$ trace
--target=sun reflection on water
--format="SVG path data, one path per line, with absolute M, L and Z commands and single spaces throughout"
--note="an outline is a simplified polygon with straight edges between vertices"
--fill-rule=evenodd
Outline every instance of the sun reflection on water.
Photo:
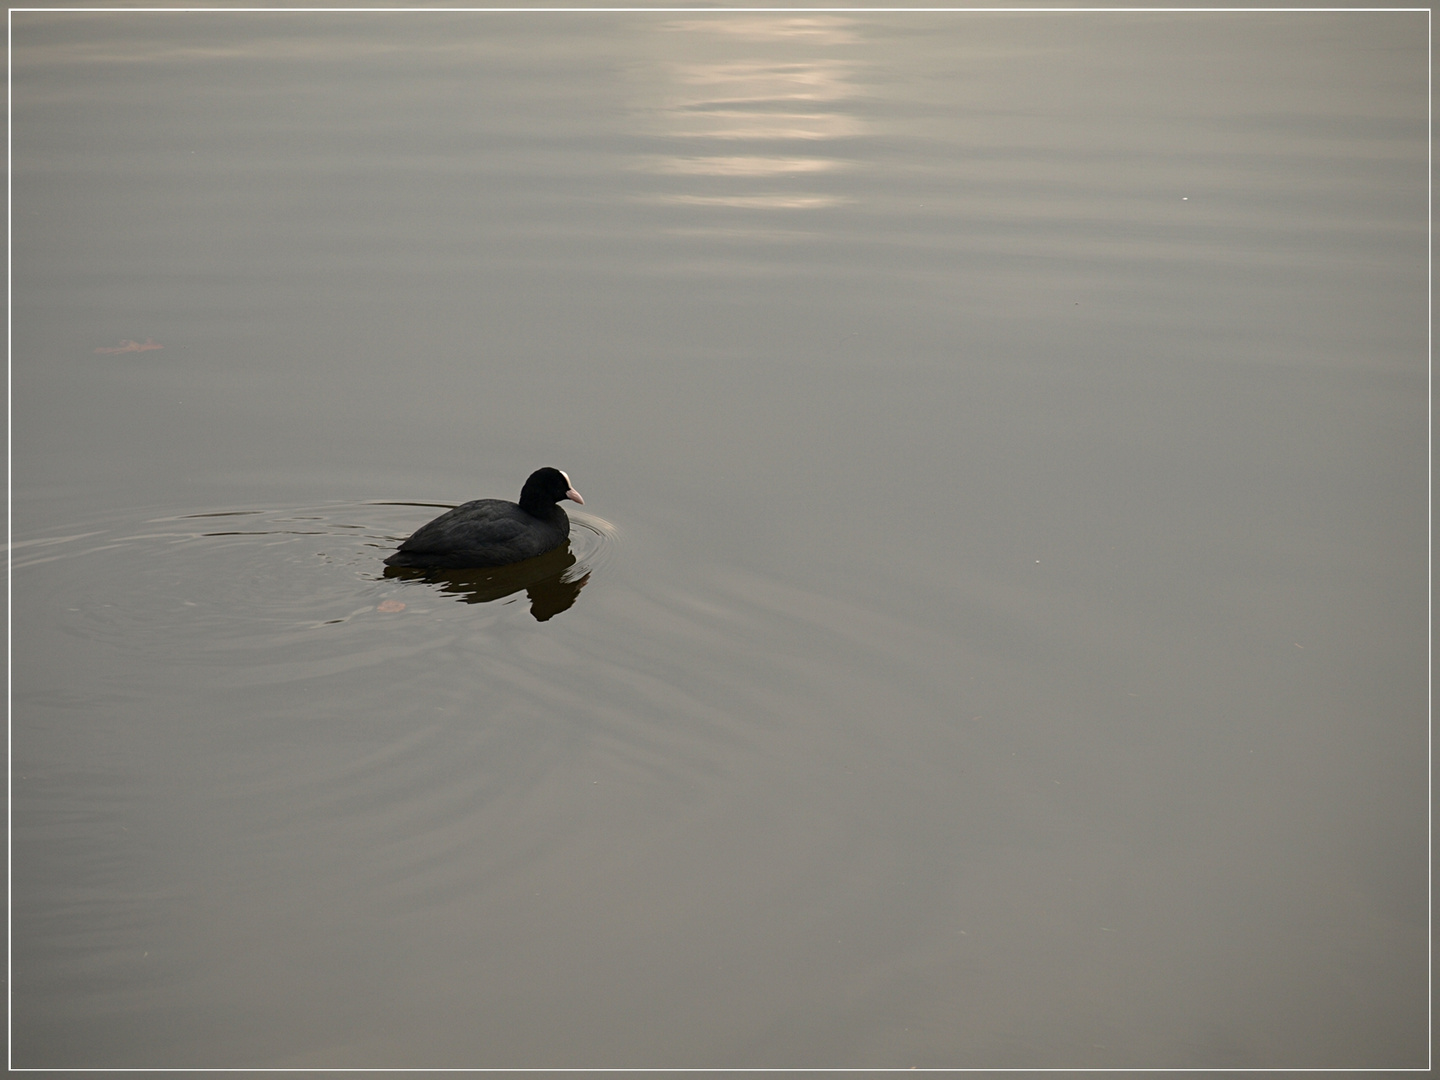
M 652 134 L 681 143 L 674 153 L 649 154 L 637 160 L 636 168 L 653 175 L 690 180 L 681 187 L 650 192 L 646 201 L 720 210 L 797 211 L 823 209 L 849 203 L 852 198 L 819 189 L 815 182 L 829 174 L 856 167 L 856 162 L 826 151 L 818 144 L 868 135 L 870 126 L 846 106 L 866 93 L 857 76 L 858 62 L 846 55 L 859 40 L 853 19 L 834 16 L 800 18 L 750 16 L 676 20 L 659 26 L 666 54 L 644 74 L 651 91 L 639 110 Z

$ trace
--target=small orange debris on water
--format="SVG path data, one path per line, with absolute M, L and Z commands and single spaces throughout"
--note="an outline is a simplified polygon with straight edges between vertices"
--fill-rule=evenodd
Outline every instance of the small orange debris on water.
M 100 347 L 94 351 L 99 354 L 113 354 L 144 351 L 164 348 L 161 344 L 154 342 L 152 338 L 147 338 L 146 342 L 142 343 L 124 339 L 119 347 Z
M 405 610 L 406 604 L 402 602 L 394 600 L 387 600 L 380 603 L 377 607 L 377 611 L 391 613 Z

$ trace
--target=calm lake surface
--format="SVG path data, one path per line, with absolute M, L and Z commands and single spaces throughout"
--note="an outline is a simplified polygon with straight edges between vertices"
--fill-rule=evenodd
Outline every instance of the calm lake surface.
M 13 19 L 12 1055 L 15 1067 L 605 1066 L 1422 1067 L 1427 1063 L 1427 13 L 273 13 L 15 12 Z M 384 577 L 382 558 L 442 506 L 517 491 L 540 465 L 565 468 L 582 494 L 569 549 L 536 578 L 464 582 Z

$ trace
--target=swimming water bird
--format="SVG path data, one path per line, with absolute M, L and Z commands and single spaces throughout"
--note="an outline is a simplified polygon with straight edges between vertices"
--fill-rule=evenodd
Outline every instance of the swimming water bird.
M 410 536 L 385 563 L 390 566 L 424 568 L 468 569 L 508 565 L 539 556 L 563 544 L 569 536 L 570 521 L 558 502 L 567 498 L 583 506 L 583 500 L 564 471 L 547 467 L 535 471 L 525 482 L 518 504 L 501 499 L 481 499 L 462 504 L 427 523 Z

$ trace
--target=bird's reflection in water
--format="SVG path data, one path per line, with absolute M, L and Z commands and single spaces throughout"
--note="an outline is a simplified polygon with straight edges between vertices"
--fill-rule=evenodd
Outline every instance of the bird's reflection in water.
M 383 577 L 419 580 L 438 586 L 441 592 L 453 595 L 464 602 L 475 604 L 501 600 L 523 590 L 530 600 L 532 616 L 539 621 L 545 621 L 570 608 L 589 579 L 589 572 L 575 580 L 565 580 L 566 573 L 577 561 L 567 542 L 536 558 L 500 567 L 469 569 L 433 569 L 386 567 Z

